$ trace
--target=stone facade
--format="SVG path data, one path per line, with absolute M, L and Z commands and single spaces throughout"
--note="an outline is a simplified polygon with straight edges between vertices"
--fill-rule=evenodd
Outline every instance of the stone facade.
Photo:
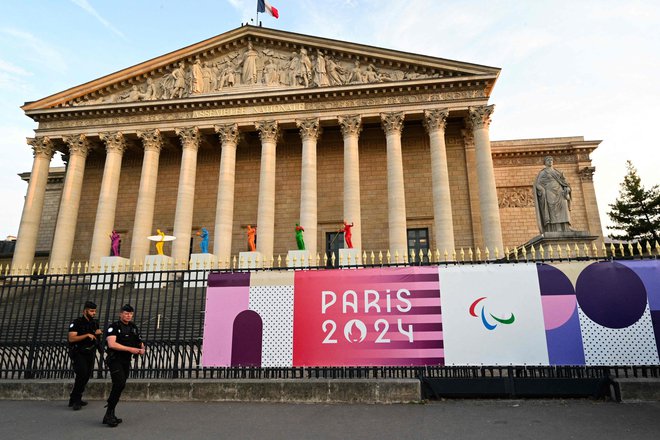
M 258 225 L 257 248 L 276 257 L 296 248 L 294 225 L 302 219 L 316 219 L 304 240 L 323 256 L 327 233 L 338 231 L 343 219 L 356 222 L 353 240 L 362 251 L 405 250 L 406 228 L 428 228 L 431 249 L 448 246 L 499 248 L 519 246 L 538 234 L 531 189 L 544 157 L 550 153 L 573 186 L 573 228 L 601 236 L 589 155 L 600 142 L 573 138 L 540 139 L 491 142 L 488 134 L 493 106 L 486 104 L 500 69 L 245 26 L 209 40 L 24 106 L 26 113 L 40 124 L 32 145 L 43 145 L 70 155 L 63 187 L 73 190 L 56 208 L 50 199 L 43 204 L 42 225 L 53 225 L 39 230 L 65 246 L 51 255 L 52 267 L 105 253 L 103 239 L 110 225 L 122 235 L 121 256 L 140 261 L 147 251 L 145 231 L 161 230 L 182 240 L 165 244 L 165 254 L 187 260 L 189 235 L 195 252 L 199 247 L 194 232 L 206 226 L 210 234 L 210 246 L 222 262 L 247 249 L 246 225 Z M 35 207 L 26 203 L 17 245 L 34 231 Z M 25 240 L 14 266 L 29 264 L 30 239 Z M 38 200 L 49 192 L 39 178 L 27 189 Z M 44 157 L 35 149 L 35 171 L 42 174 Z M 232 234 L 216 234 L 216 227 L 220 227 Z M 38 248 L 50 238 L 38 237 Z M 327 72 L 328 60 L 336 64 Z M 68 217 L 77 208 L 75 220 Z

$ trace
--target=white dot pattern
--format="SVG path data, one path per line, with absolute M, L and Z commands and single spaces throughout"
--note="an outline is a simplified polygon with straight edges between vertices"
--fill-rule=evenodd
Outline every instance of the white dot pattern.
M 648 303 L 641 318 L 631 326 L 620 329 L 607 328 L 594 322 L 578 307 L 579 320 L 583 341 L 586 365 L 657 365 L 659 361 L 658 353 Z
M 262 367 L 291 367 L 293 354 L 293 309 L 294 287 L 290 285 L 286 286 L 272 285 L 268 286 L 250 286 L 249 309 L 255 311 L 261 316 L 263 324 L 262 341 Z

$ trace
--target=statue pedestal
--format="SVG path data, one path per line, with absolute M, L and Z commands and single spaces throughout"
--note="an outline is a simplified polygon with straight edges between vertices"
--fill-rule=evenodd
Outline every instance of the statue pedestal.
M 252 252 L 239 252 L 239 268 L 244 269 L 263 268 L 264 262 L 261 253 L 257 251 Z
M 171 257 L 163 255 L 147 255 L 145 259 L 143 271 L 136 275 L 135 286 L 136 289 L 146 289 L 166 286 L 168 280 L 173 279 L 173 274 L 164 272 L 168 270 L 173 270 L 173 260 Z
M 184 275 L 184 288 L 195 287 L 206 287 L 207 285 L 208 272 L 217 266 L 217 259 L 215 255 L 208 253 L 196 253 L 191 255 L 189 270 Z
M 525 248 L 529 259 L 532 247 L 535 249 L 536 259 L 541 259 L 540 250 L 540 246 L 543 246 L 544 250 L 543 258 L 547 259 L 551 258 L 549 254 L 549 247 L 552 246 L 553 250 L 553 258 L 560 258 L 557 248 L 561 248 L 561 258 L 568 258 L 567 245 L 570 249 L 570 255 L 575 258 L 575 246 L 578 246 L 580 256 L 584 256 L 584 245 L 586 244 L 590 254 L 592 254 L 592 242 L 600 237 L 590 234 L 586 231 L 564 231 L 562 232 L 546 232 L 533 238 L 519 248 L 519 258 L 521 258 L 520 252 L 522 248 Z
M 339 266 L 341 267 L 354 266 L 362 263 L 361 258 L 361 254 L 360 249 L 354 248 L 349 249 L 339 249 Z
M 287 267 L 309 267 L 312 265 L 310 261 L 310 256 L 309 251 L 305 250 L 289 250 L 287 256 Z
M 122 286 L 125 282 L 126 278 L 125 272 L 130 271 L 130 260 L 126 258 L 110 256 L 106 257 L 102 257 L 100 263 L 99 275 L 91 275 L 91 281 L 90 290 L 103 290 L 110 289 L 111 285 L 115 288 Z

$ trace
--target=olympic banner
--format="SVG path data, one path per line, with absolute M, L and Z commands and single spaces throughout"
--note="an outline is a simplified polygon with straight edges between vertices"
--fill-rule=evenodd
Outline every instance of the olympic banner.
M 660 339 L 660 261 L 628 261 L 624 262 L 576 262 L 552 264 L 500 264 L 303 271 L 263 271 L 211 274 L 208 281 L 202 359 L 202 366 L 251 366 L 274 367 L 309 366 L 509 365 L 655 365 L 660 363 L 656 340 Z

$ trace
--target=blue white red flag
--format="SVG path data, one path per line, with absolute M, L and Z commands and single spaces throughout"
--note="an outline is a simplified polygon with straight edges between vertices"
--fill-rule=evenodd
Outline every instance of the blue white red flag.
M 261 13 L 268 11 L 271 15 L 277 19 L 278 17 L 279 19 L 279 13 L 277 9 L 271 5 L 265 0 L 258 0 L 257 3 L 257 12 L 263 12 Z

